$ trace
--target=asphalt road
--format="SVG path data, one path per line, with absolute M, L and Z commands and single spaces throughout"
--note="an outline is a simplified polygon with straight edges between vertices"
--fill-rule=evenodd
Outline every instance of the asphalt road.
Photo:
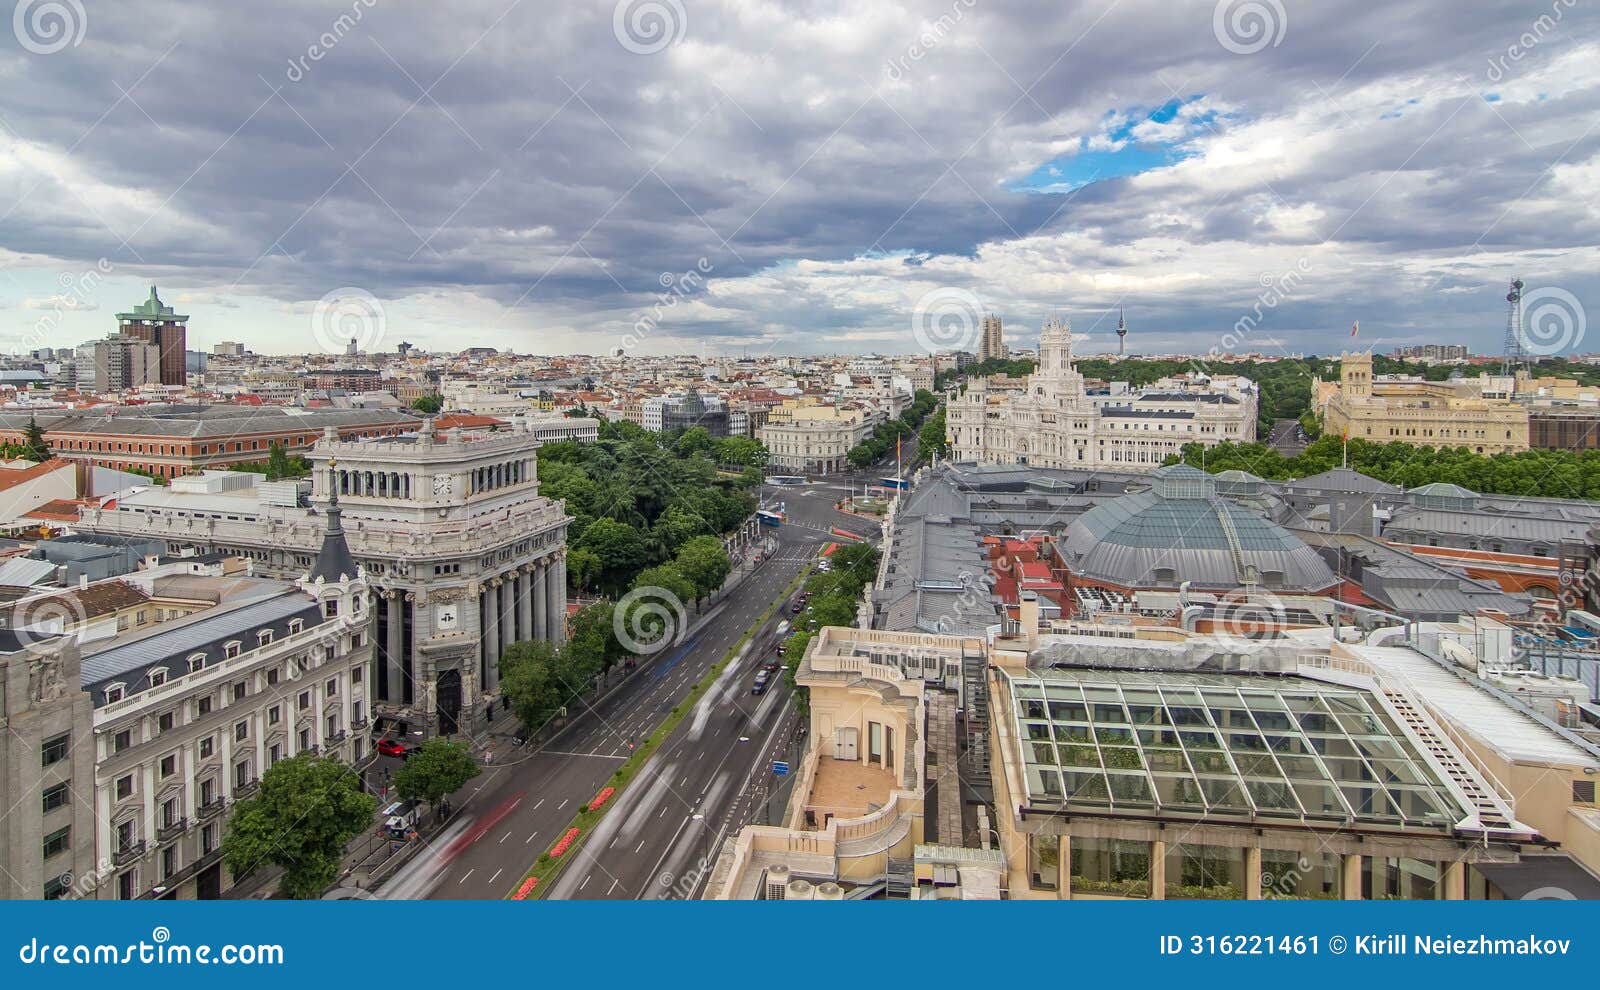
M 581 805 L 591 800 L 630 752 L 629 743 L 642 741 L 783 591 L 805 563 L 815 559 L 835 525 L 868 535 L 877 529 L 871 521 L 843 515 L 831 508 L 838 492 L 819 487 L 776 489 L 786 504 L 787 522 L 776 531 L 780 549 L 722 601 L 706 610 L 707 622 L 678 647 L 647 660 L 615 693 L 590 710 L 575 714 L 572 725 L 538 751 L 514 763 L 489 767 L 453 799 L 464 820 L 493 825 L 465 830 L 447 862 L 427 866 L 425 878 L 404 870 L 389 886 L 402 895 L 452 899 L 504 898 L 540 853 L 559 837 Z M 753 815 L 759 772 L 769 772 L 771 753 L 790 739 L 797 723 L 782 679 L 764 696 L 749 695 L 755 668 L 774 653 L 776 623 L 791 617 L 786 607 L 766 625 L 623 793 L 545 896 L 563 897 L 647 897 L 692 894 L 702 881 L 693 866 L 713 854 L 719 832 L 739 827 Z

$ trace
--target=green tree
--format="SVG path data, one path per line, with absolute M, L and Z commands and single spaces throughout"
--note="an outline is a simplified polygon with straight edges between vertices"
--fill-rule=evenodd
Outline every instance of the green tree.
M 572 655 L 572 663 L 578 668 L 595 671 L 608 670 L 628 652 L 617 639 L 614 622 L 614 604 L 603 600 L 586 606 L 578 611 L 571 620 L 571 630 L 565 647 Z
M 919 452 L 924 456 L 930 457 L 936 455 L 943 457 L 949 454 L 945 409 L 941 409 L 923 424 L 918 434 Z
M 675 567 L 693 584 L 695 603 L 719 590 L 733 566 L 720 538 L 713 536 L 698 536 L 687 541 L 679 549 L 674 562 Z
M 501 675 L 500 689 L 510 701 L 523 727 L 535 730 L 546 724 L 563 705 L 569 693 L 562 683 L 556 661 L 555 648 L 547 640 L 516 641 L 503 651 L 499 663 Z
M 270 444 L 265 473 L 266 479 L 270 481 L 281 480 L 292 476 L 294 471 L 286 451 L 281 443 L 274 442 Z
M 30 415 L 29 423 L 24 431 L 23 442 L 26 459 L 38 462 L 44 462 L 52 459 L 53 454 L 45 438 L 44 431 L 38 424 L 35 416 Z
M 443 409 L 444 399 L 440 394 L 419 396 L 409 404 L 412 409 L 425 415 L 436 415 Z
M 223 840 L 221 853 L 234 876 L 245 876 L 267 865 L 277 865 L 284 871 L 278 888 L 285 896 L 302 899 L 318 897 L 337 881 L 346 844 L 372 825 L 377 800 L 361 789 L 358 773 L 333 758 L 302 755 L 279 761 L 263 774 L 259 794 L 236 803 Z
M 619 592 L 630 583 L 630 579 L 647 560 L 646 548 L 637 528 L 610 518 L 596 519 L 586 528 L 577 545 L 579 549 L 591 552 L 599 559 L 601 565 L 597 583 L 602 588 L 610 592 Z
M 602 563 L 598 555 L 592 551 L 580 547 L 569 551 L 567 562 L 567 570 L 569 581 L 575 589 L 589 589 L 599 577 L 602 569 Z
M 462 743 L 435 737 L 425 742 L 409 756 L 394 776 L 395 790 L 402 798 L 426 800 L 431 806 L 437 806 L 442 799 L 456 791 L 482 772 L 480 766 L 468 747 Z

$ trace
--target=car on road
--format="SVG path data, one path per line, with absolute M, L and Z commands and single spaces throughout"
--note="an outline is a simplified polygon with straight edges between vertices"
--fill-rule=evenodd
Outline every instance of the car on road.
M 787 635 L 790 631 L 791 625 L 787 620 L 782 620 L 778 625 L 776 629 L 776 635 L 781 638 Z
M 379 753 L 384 756 L 399 757 L 403 758 L 406 754 L 407 747 L 403 743 L 390 739 L 380 739 L 377 743 L 377 748 Z
M 751 695 L 760 695 L 764 694 L 768 687 L 771 675 L 767 671 L 763 670 L 758 672 L 753 683 L 751 690 Z
M 791 614 L 799 614 L 802 610 L 804 606 L 804 603 L 800 601 L 795 601 L 790 608 Z
M 769 675 L 775 675 L 782 665 L 780 660 L 774 659 L 763 664 L 761 668 L 761 672 Z

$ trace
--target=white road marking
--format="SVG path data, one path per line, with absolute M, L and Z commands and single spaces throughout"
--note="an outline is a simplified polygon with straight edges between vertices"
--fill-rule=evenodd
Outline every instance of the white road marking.
M 586 887 L 592 876 L 592 874 L 586 875 L 584 879 L 580 885 L 578 889 L 580 892 Z
M 536 830 L 535 832 L 531 833 L 525 841 L 525 844 L 529 844 L 535 839 L 538 834 Z
M 503 871 L 503 868 L 497 869 L 488 882 L 491 886 L 494 882 Z
M 458 886 L 463 883 L 471 876 L 474 871 L 473 867 L 469 869 L 466 874 L 463 875 L 458 882 Z
M 512 833 L 509 831 L 505 833 L 499 841 L 499 843 L 502 843 L 511 836 Z

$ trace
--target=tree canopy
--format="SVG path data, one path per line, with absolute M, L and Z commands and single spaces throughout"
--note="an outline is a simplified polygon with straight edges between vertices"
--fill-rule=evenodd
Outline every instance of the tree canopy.
M 279 761 L 262 774 L 259 794 L 236 803 L 221 846 L 224 858 L 232 874 L 242 876 L 272 864 L 285 870 L 278 887 L 285 896 L 302 899 L 318 897 L 337 881 L 346 844 L 372 825 L 377 800 L 361 788 L 359 774 L 334 758 L 302 755 Z
M 481 773 L 480 766 L 468 747 L 462 743 L 440 738 L 428 740 L 408 756 L 394 776 L 395 790 L 402 798 L 425 800 L 431 805 L 437 805 L 443 798 L 459 789 L 467 782 Z

